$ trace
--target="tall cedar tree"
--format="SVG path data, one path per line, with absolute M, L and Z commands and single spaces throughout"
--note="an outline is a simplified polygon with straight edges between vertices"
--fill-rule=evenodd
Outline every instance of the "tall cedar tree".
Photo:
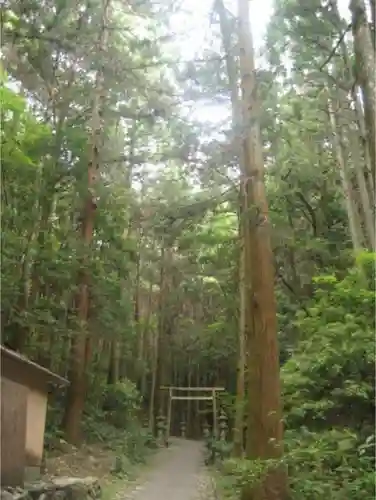
M 280 458 L 283 452 L 283 435 L 278 341 L 277 340 L 277 315 L 274 288 L 274 278 L 273 257 L 271 245 L 270 226 L 264 179 L 264 169 L 261 136 L 258 119 L 259 105 L 257 94 L 254 59 L 254 53 L 250 29 L 248 0 L 238 0 L 240 67 L 241 78 L 245 151 L 245 167 L 247 176 L 243 183 L 245 198 L 245 213 L 249 221 L 248 241 L 249 257 L 249 266 L 246 277 L 249 306 L 248 313 L 251 326 L 248 332 L 247 345 L 249 358 L 248 379 L 249 400 L 248 417 L 248 430 L 246 452 L 248 458 L 261 459 Z M 284 468 L 269 469 L 258 484 L 247 486 L 243 492 L 243 500 L 285 500 L 287 496 L 287 476 Z
M 91 122 L 91 137 L 90 154 L 87 173 L 87 187 L 82 216 L 81 234 L 85 250 L 85 255 L 79 275 L 79 284 L 77 302 L 78 317 L 80 324 L 80 331 L 73 337 L 71 349 L 70 384 L 68 392 L 64 424 L 67 440 L 72 443 L 78 443 L 80 439 L 80 424 L 85 402 L 87 379 L 87 371 L 91 356 L 91 340 L 88 326 L 90 278 L 87 270 L 88 258 L 93 237 L 96 203 L 94 189 L 100 165 L 100 158 L 104 93 L 104 80 L 103 61 L 107 46 L 108 31 L 107 27 L 110 9 L 110 0 L 102 0 L 102 13 L 97 48 L 99 67 L 96 76 L 93 98 Z

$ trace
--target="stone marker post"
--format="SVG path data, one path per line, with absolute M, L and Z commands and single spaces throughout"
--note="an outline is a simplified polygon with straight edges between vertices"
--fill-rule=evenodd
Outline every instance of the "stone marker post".
M 210 433 L 209 428 L 207 421 L 205 421 L 203 425 L 203 436 L 206 443 L 208 441 L 210 437 Z
M 223 411 L 224 410 L 222 410 L 219 417 L 220 438 L 221 441 L 226 441 L 227 435 L 227 417 Z
M 182 438 L 186 438 L 186 424 L 185 420 L 182 420 L 181 423 L 181 436 Z
M 164 415 L 163 414 L 161 409 L 157 417 L 157 440 L 158 446 L 162 447 L 165 446 L 166 442 L 166 435 L 165 437 L 166 431 L 166 420 Z

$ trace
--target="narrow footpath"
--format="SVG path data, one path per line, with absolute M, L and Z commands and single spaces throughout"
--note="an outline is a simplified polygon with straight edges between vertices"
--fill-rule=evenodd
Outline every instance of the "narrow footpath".
M 214 485 L 204 465 L 203 453 L 204 445 L 199 442 L 180 439 L 171 439 L 170 447 L 160 450 L 154 458 L 154 465 L 140 484 L 131 491 L 126 493 L 122 500 L 215 500 Z

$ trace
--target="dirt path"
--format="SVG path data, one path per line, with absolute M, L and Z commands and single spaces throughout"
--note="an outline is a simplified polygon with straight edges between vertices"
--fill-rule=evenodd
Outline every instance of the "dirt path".
M 203 446 L 200 442 L 178 439 L 172 439 L 169 447 L 158 452 L 153 461 L 153 466 L 140 483 L 131 491 L 125 493 L 122 500 L 215 500 L 215 496 L 211 479 L 204 466 L 203 457 Z

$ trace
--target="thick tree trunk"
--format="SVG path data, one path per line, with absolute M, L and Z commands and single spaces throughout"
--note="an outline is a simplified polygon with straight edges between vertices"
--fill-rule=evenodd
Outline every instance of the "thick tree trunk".
M 80 427 L 82 415 L 84 408 L 87 385 L 87 371 L 91 353 L 91 346 L 88 328 L 90 278 L 86 269 L 87 262 L 83 262 L 82 268 L 79 274 L 79 290 L 77 300 L 77 314 L 80 326 L 78 331 L 72 340 L 70 373 L 69 371 L 70 384 L 68 391 L 64 420 L 64 424 L 67 440 L 72 443 L 78 443 L 80 439 Z M 93 236 L 95 213 L 96 205 L 92 191 L 95 184 L 100 164 L 99 154 L 101 146 L 102 121 L 104 93 L 103 78 L 104 78 L 102 66 L 97 72 L 96 77 L 92 111 L 90 161 L 88 165 L 87 190 L 82 216 L 81 238 L 86 248 L 86 260 L 88 259 Z M 103 0 L 101 22 L 97 47 L 99 60 L 103 59 L 107 46 L 107 29 L 110 4 L 110 0 Z
M 357 76 L 354 72 L 354 67 L 353 62 L 348 53 L 348 48 L 345 39 L 342 39 L 340 45 L 340 49 L 344 62 L 344 69 L 342 73 L 343 78 L 351 84 L 351 94 L 354 105 L 356 118 L 359 130 L 359 140 L 364 158 L 364 166 L 360 160 L 357 165 L 354 166 L 368 180 L 369 187 L 371 187 L 370 193 L 372 198 L 374 197 L 373 190 L 374 192 L 372 173 L 372 168 L 370 154 L 371 147 L 369 143 L 370 137 L 368 136 L 365 121 L 365 117 L 360 97 L 361 87 L 360 89 Z M 332 13 L 335 17 L 337 26 L 341 26 L 342 22 L 343 22 L 339 12 L 337 0 L 336 0 L 331 3 L 332 9 Z M 339 89 L 339 91 L 342 95 L 342 101 L 348 108 L 348 94 L 344 89 Z M 348 120 L 352 122 L 352 117 Z M 353 86 L 354 79 L 356 84 Z
M 365 117 L 360 98 L 358 85 L 353 85 L 351 92 L 352 100 L 354 104 L 355 114 L 349 109 L 348 94 L 345 90 L 338 88 L 338 99 L 341 105 L 341 110 L 338 121 L 336 125 L 339 133 L 347 132 L 349 143 L 349 150 L 359 190 L 359 198 L 367 245 L 371 250 L 375 248 L 375 233 L 373 208 L 374 198 L 374 192 L 370 154 L 372 147 L 369 143 L 370 138 L 367 132 L 365 121 Z M 344 68 L 339 75 L 349 82 L 353 82 L 356 77 L 348 52 L 348 48 L 344 39 L 340 42 L 340 49 L 344 62 Z M 337 0 L 332 3 L 332 11 L 336 18 L 336 22 L 340 27 L 342 20 L 338 8 Z M 358 127 L 357 131 L 353 128 L 351 123 L 353 120 L 357 122 Z M 349 115 L 348 119 L 342 118 L 345 114 Z M 349 155 L 342 155 L 343 159 Z
M 373 181 L 373 185 L 376 185 L 376 108 L 376 74 L 375 53 L 371 37 L 364 0 L 351 0 L 349 8 L 352 16 L 352 29 L 354 40 L 356 79 L 360 86 L 363 94 L 365 120 L 367 131 L 367 141 L 369 145 L 369 152 L 371 161 Z
M 245 222 L 246 218 L 244 212 L 244 198 L 242 190 L 239 195 L 240 199 L 239 222 L 239 240 L 240 244 L 239 263 L 239 308 L 238 341 L 237 385 L 235 411 L 234 430 L 233 437 L 234 441 L 233 456 L 241 456 L 243 452 L 244 403 L 245 391 L 245 342 L 247 314 L 247 297 L 245 276 L 246 256 L 247 252 L 246 249 L 248 242 L 245 233 L 247 229 Z M 220 22 L 222 41 L 225 53 L 226 66 L 232 109 L 232 126 L 234 139 L 233 142 L 235 152 L 238 156 L 240 173 L 242 179 L 246 179 L 245 161 L 241 127 L 242 121 L 241 105 L 239 92 L 238 77 L 239 72 L 231 43 L 231 34 L 232 30 L 224 4 L 222 0 L 217 0 L 216 4 Z
M 353 130 L 349 130 L 350 147 L 353 166 L 356 176 L 359 192 L 359 197 L 362 210 L 364 231 L 366 235 L 367 246 L 370 251 L 375 251 L 375 225 L 369 193 L 364 175 L 364 170 L 362 167 L 362 162 L 359 150 L 359 144 L 358 136 Z
M 64 424 L 67 440 L 74 444 L 78 444 L 80 440 L 80 427 L 82 414 L 83 412 L 87 387 L 87 381 L 85 365 L 86 355 L 86 340 L 88 333 L 89 285 L 89 279 L 86 272 L 82 270 L 80 273 L 80 282 L 77 300 L 77 312 L 80 329 L 72 339 L 71 350 L 71 361 L 69 375 L 70 384 L 68 390 L 64 420 Z M 89 194 L 84 213 L 82 230 L 84 242 L 88 245 L 92 239 L 94 220 L 94 213 L 95 207 Z
M 248 0 L 238 0 L 240 63 L 243 109 L 243 120 L 245 131 L 245 165 L 247 176 L 243 183 L 245 198 L 246 216 L 248 220 L 248 246 L 249 270 L 246 276 L 248 291 L 249 307 L 247 311 L 247 320 L 251 326 L 247 336 L 248 359 L 248 381 L 249 401 L 248 416 L 247 457 L 251 459 L 261 459 L 280 458 L 283 453 L 283 434 L 279 354 L 277 334 L 277 314 L 274 287 L 275 272 L 273 266 L 273 257 L 271 245 L 270 226 L 264 180 L 264 169 L 261 136 L 258 119 L 259 107 L 256 84 L 253 47 L 250 29 Z M 287 474 L 283 466 L 267 470 L 258 484 L 246 487 L 243 492 L 243 500 L 286 500 L 288 496 Z
M 372 206 L 374 206 L 376 195 L 374 181 L 374 176 L 373 172 L 375 167 L 372 164 L 370 154 L 371 147 L 370 146 L 365 123 L 365 119 L 359 95 L 358 86 L 352 90 L 352 94 L 359 130 L 359 139 L 364 157 L 364 166 L 361 161 L 356 169 L 361 171 L 365 179 L 369 199 L 370 199 Z

